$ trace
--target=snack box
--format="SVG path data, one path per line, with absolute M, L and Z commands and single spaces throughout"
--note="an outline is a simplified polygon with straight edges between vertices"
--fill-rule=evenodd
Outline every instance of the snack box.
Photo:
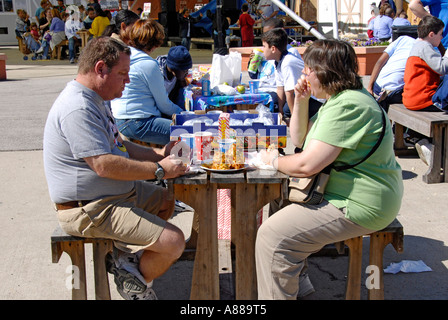
M 266 148 L 273 144 L 280 148 L 285 148 L 287 139 L 287 126 L 281 122 L 281 114 L 277 113 L 272 113 L 274 121 L 274 125 L 266 125 L 260 122 L 253 122 L 252 125 L 230 125 L 230 128 L 235 130 L 237 140 L 244 140 L 244 149 L 249 149 Z M 218 127 L 217 122 L 219 117 L 219 113 L 198 114 L 192 113 L 190 114 L 177 114 L 173 116 L 173 122 L 170 129 L 170 141 L 176 141 L 180 140 L 180 135 L 184 133 L 192 133 L 206 131 L 212 132 L 214 137 L 213 148 L 217 147 L 218 131 Z M 230 113 L 230 119 L 237 119 L 243 121 L 249 118 L 253 119 L 258 118 L 258 113 Z M 209 119 L 209 123 L 203 122 L 199 122 L 189 125 L 183 125 L 189 120 L 201 119 L 205 117 Z

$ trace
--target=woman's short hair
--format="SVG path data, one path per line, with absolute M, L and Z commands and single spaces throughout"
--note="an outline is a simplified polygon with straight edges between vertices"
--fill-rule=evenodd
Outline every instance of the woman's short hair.
M 82 74 L 86 74 L 91 71 L 92 71 L 96 63 L 101 60 L 104 61 L 109 70 L 119 63 L 120 56 L 121 52 L 129 55 L 131 55 L 130 48 L 122 43 L 110 37 L 104 36 L 94 38 L 88 42 L 81 52 L 80 56 L 78 60 L 78 73 Z
M 329 39 L 323 40 L 316 40 L 306 49 L 303 55 L 304 64 L 314 72 L 325 91 L 332 94 L 336 94 L 348 89 L 361 89 L 363 86 L 361 78 L 357 73 L 358 69 L 357 57 L 351 44 L 345 41 Z
M 152 19 L 139 19 L 133 24 L 131 28 L 127 28 L 127 29 L 124 35 L 129 41 L 129 45 L 140 50 L 145 51 L 150 51 L 161 46 L 163 44 L 165 36 L 164 29 L 162 25 L 156 21 Z

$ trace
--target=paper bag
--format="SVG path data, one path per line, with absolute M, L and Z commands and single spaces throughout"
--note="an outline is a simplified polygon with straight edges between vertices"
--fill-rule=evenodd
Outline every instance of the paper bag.
M 210 73 L 210 82 L 211 88 L 222 84 L 226 81 L 230 86 L 234 87 L 240 84 L 241 72 L 241 68 L 242 58 L 240 52 L 230 52 L 229 55 L 224 56 L 217 54 L 213 54 L 212 66 Z

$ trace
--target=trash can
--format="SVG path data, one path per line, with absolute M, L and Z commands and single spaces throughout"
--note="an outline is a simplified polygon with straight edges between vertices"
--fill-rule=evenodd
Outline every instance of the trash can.
M 417 27 L 419 27 L 415 25 L 412 25 L 408 26 L 392 26 L 392 41 L 395 41 L 399 36 L 406 35 L 415 38 L 415 39 L 418 38 Z

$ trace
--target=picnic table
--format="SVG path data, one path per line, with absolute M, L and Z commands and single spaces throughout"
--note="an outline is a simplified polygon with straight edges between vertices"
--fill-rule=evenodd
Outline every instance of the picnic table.
M 192 234 L 187 247 L 195 247 L 196 251 L 195 256 L 190 299 L 220 299 L 219 291 L 219 264 L 217 224 L 217 189 L 231 189 L 231 235 L 235 248 L 235 299 L 257 299 L 257 288 L 255 262 L 255 242 L 257 230 L 257 212 L 271 201 L 280 197 L 287 188 L 288 176 L 278 171 L 270 170 L 248 169 L 234 173 L 220 173 L 212 172 L 181 176 L 170 181 L 169 186 L 175 198 L 188 204 L 195 210 Z
M 85 47 L 91 34 L 88 30 L 84 29 L 77 31 L 76 33 L 80 36 L 81 40 L 81 49 Z
M 186 89 L 184 92 L 186 111 L 214 109 L 218 107 L 236 106 L 238 110 L 238 106 L 245 105 L 255 105 L 262 104 L 269 107 L 272 113 L 274 106 L 271 94 L 263 92 L 255 93 L 248 93 L 233 95 L 218 95 L 204 96 L 196 94 L 192 90 Z

